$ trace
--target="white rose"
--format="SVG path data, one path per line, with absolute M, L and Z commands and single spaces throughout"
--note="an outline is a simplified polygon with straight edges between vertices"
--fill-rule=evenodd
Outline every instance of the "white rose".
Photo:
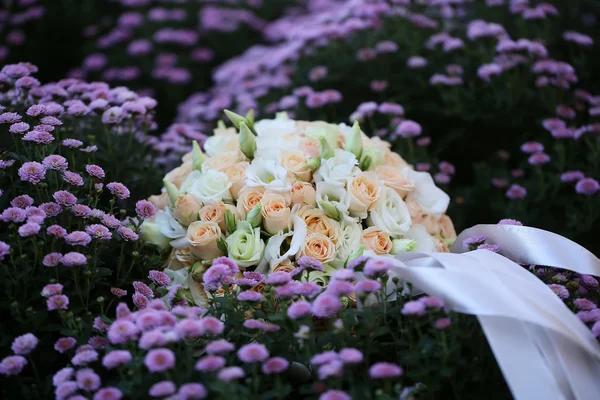
M 254 128 L 258 137 L 265 136 L 271 136 L 269 137 L 288 135 L 296 133 L 295 122 L 294 120 L 281 118 L 274 119 L 265 119 L 258 121 L 254 124 Z
M 288 177 L 287 170 L 276 162 L 272 160 L 254 159 L 250 166 L 246 169 L 246 185 L 249 187 L 261 187 L 278 192 L 289 192 L 291 189 L 291 183 Z
M 297 253 L 300 249 L 305 240 L 307 233 L 307 228 L 303 219 L 293 213 L 292 218 L 293 227 L 288 232 L 272 236 L 267 243 L 263 260 L 257 269 L 257 271 L 265 273 L 271 268 L 286 259 L 291 257 Z M 281 245 L 291 236 L 289 249 L 282 254 Z
M 203 204 L 207 204 L 220 202 L 224 200 L 232 200 L 230 190 L 229 190 L 232 185 L 225 173 L 214 170 L 209 170 L 203 173 L 199 171 L 193 171 L 182 185 L 181 192 L 192 194 L 197 200 Z
M 255 138 L 257 147 L 254 156 L 255 159 L 275 160 L 279 160 L 280 151 L 285 150 L 295 150 L 299 149 L 301 140 L 302 140 L 300 136 L 260 136 Z
M 342 186 L 354 175 L 360 171 L 357 166 L 358 161 L 352 153 L 339 149 L 334 149 L 334 157 L 324 160 L 322 160 L 321 165 L 315 174 L 314 177 L 315 182 L 323 181 L 329 184 L 342 185 Z
M 260 236 L 260 228 L 253 228 L 248 221 L 242 221 L 238 223 L 236 231 L 231 234 L 226 240 L 228 251 L 228 256 L 237 264 L 241 267 L 248 267 L 257 265 L 262 261 L 265 245 Z
M 223 153 L 228 152 L 239 150 L 239 136 L 236 134 L 230 134 L 226 135 L 220 135 L 210 136 L 206 141 L 204 145 L 204 149 L 207 155 L 211 157 L 219 155 Z
M 406 238 L 414 240 L 417 244 L 409 251 L 416 252 L 432 252 L 436 251 L 436 243 L 434 239 L 428 234 L 427 230 L 424 225 L 418 224 L 414 224 L 411 228 L 409 232 L 405 236 Z
M 450 200 L 449 196 L 442 190 L 436 186 L 430 174 L 426 172 L 419 172 L 407 167 L 403 169 L 404 176 L 409 180 L 414 182 L 415 188 L 412 192 L 409 193 L 407 199 L 410 200 L 414 200 L 421 208 L 424 214 L 432 215 L 438 218 L 445 213 L 448 207 Z
M 405 203 L 396 191 L 386 186 L 382 191 L 380 200 L 375 207 L 370 211 L 369 224 L 377 227 L 387 232 L 390 236 L 397 237 L 404 235 L 409 231 L 412 224 L 410 213 Z
M 170 208 L 165 208 L 165 210 L 159 210 L 155 217 L 155 222 L 158 226 L 161 234 L 171 239 L 170 246 L 176 248 L 182 248 L 187 246 L 188 242 L 186 238 L 187 231 L 172 215 Z
M 336 258 L 331 264 L 337 268 L 342 268 L 348 257 L 360 247 L 362 243 L 362 226 L 358 223 L 354 222 L 344 221 L 341 226 L 341 231 L 336 250 Z

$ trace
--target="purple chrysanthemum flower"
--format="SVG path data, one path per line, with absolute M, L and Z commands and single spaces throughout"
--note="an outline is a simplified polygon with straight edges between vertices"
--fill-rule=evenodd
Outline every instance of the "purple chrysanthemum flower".
M 294 320 L 308 316 L 311 312 L 311 304 L 305 301 L 299 301 L 294 303 L 288 308 L 287 313 L 288 317 Z
M 569 298 L 570 295 L 568 290 L 563 285 L 555 284 L 550 284 L 548 285 L 547 285 L 559 298 L 564 299 Z
M 263 297 L 262 294 L 254 291 L 247 290 L 247 291 L 240 292 L 237 297 L 238 301 L 251 302 L 258 302 L 262 301 Z
M 512 200 L 522 199 L 526 197 L 527 195 L 527 190 L 523 187 L 520 185 L 516 184 L 512 184 L 508 190 L 506 192 L 506 197 Z
M 75 186 L 82 186 L 84 185 L 84 181 L 82 176 L 76 173 L 69 171 L 65 171 L 62 177 L 63 180 L 69 184 Z
M 289 366 L 289 362 L 285 359 L 281 357 L 274 357 L 269 359 L 263 363 L 261 368 L 264 374 L 268 375 L 281 373 L 287 370 Z
M 103 388 L 97 391 L 94 395 L 93 400 L 120 400 L 124 397 L 123 396 L 122 392 L 118 389 L 113 387 L 106 387 L 108 388 Z
M 136 207 L 135 208 L 137 216 L 142 219 L 146 219 L 151 218 L 155 215 L 157 211 L 155 205 L 150 202 L 146 200 L 141 200 L 136 203 Z
M 206 353 L 211 355 L 222 354 L 230 352 L 235 350 L 235 345 L 223 339 L 219 339 L 208 344 L 205 348 Z
M 85 228 L 86 233 L 90 235 L 91 237 L 95 239 L 104 241 L 109 240 L 112 238 L 112 233 L 103 225 L 97 224 L 93 224 L 88 226 Z
M 45 157 L 43 161 L 42 160 L 42 165 L 48 170 L 66 171 L 68 167 L 68 161 L 62 156 L 56 154 Z
M 91 242 L 91 238 L 90 235 L 85 232 L 81 231 L 75 231 L 64 237 L 65 241 L 68 245 L 75 246 L 86 246 Z
M 581 310 L 588 311 L 594 309 L 598 308 L 597 307 L 596 303 L 588 299 L 583 298 L 579 298 L 579 299 L 574 300 L 574 303 L 577 308 Z
M 56 398 L 59 399 L 64 400 L 69 398 L 77 391 L 78 387 L 76 382 L 74 381 L 66 381 L 57 386 L 57 387 L 55 391 Z
M 156 398 L 160 398 L 174 394 L 176 390 L 176 387 L 174 383 L 170 381 L 162 381 L 153 385 L 149 390 L 148 394 L 152 397 Z
M 170 369 L 174 367 L 175 363 L 175 356 L 173 352 L 168 349 L 162 348 L 160 349 L 154 349 L 149 351 L 144 359 L 144 363 L 150 372 L 163 372 Z
M 378 292 L 381 288 L 382 286 L 380 282 L 375 280 L 371 280 L 367 279 L 368 280 L 363 280 L 357 283 L 355 289 L 356 289 L 356 293 L 373 293 Z
M 97 351 L 96 351 L 91 348 L 80 351 L 78 348 L 76 354 L 71 361 L 73 365 L 80 366 L 97 361 L 99 356 Z
M 177 394 L 181 400 L 198 400 L 206 398 L 208 395 L 206 388 L 202 384 L 198 383 L 188 383 L 182 385 L 179 389 Z
M 145 283 L 138 281 L 134 281 L 132 284 L 135 290 L 139 292 L 145 296 L 149 298 L 154 298 L 154 294 L 152 290 Z
M 102 224 L 103 224 L 109 228 L 114 229 L 118 228 L 122 222 L 112 215 L 108 214 L 104 214 L 101 218 L 101 220 Z
M 235 367 L 230 367 L 224 368 L 220 370 L 217 376 L 218 379 L 225 382 L 231 382 L 231 381 L 243 378 L 245 374 L 242 368 L 234 366 Z
M 409 301 L 404 304 L 402 309 L 401 312 L 403 315 L 415 315 L 419 316 L 427 314 L 426 313 L 426 308 L 425 304 L 419 301 Z
M 37 337 L 31 333 L 28 333 L 15 338 L 11 346 L 13 352 L 18 355 L 26 355 L 30 353 L 37 347 L 38 341 Z
M 41 164 L 37 162 L 26 162 L 19 168 L 18 172 L 19 178 L 23 181 L 29 182 L 35 185 L 41 181 L 45 178 L 46 171 L 45 167 Z
M 37 223 L 32 222 L 28 222 L 18 227 L 18 232 L 21 237 L 27 237 L 34 236 L 38 234 L 41 228 L 41 226 Z
M 239 359 L 243 362 L 248 364 L 265 361 L 269 357 L 269 353 L 265 346 L 261 344 L 255 343 L 243 345 L 238 351 L 237 354 Z
M 18 122 L 21 121 L 22 117 L 18 114 L 14 112 L 5 112 L 1 114 L 0 115 L 0 124 L 13 124 Z
M 581 194 L 587 196 L 592 196 L 600 191 L 600 183 L 596 180 L 592 178 L 587 178 L 587 177 L 578 181 L 575 187 L 576 193 Z
M 319 400 L 352 400 L 352 397 L 345 392 L 344 392 L 340 390 L 329 390 L 319 395 Z
M 66 310 L 68 309 L 69 301 L 68 297 L 64 295 L 60 294 L 56 295 L 54 295 L 48 298 L 47 303 L 47 308 L 49 311 L 60 310 Z
M 23 141 L 33 142 L 39 144 L 51 144 L 54 140 L 54 136 L 48 132 L 39 130 L 35 130 L 30 132 L 29 132 L 22 137 Z
M 105 173 L 103 169 L 100 166 L 92 164 L 88 164 L 90 165 L 86 165 L 85 169 L 87 173 L 91 176 L 99 179 L 103 179 L 105 177 Z
M 53 217 L 59 215 L 62 211 L 62 207 L 56 203 L 50 202 L 46 203 L 44 203 L 39 206 L 39 208 L 45 212 L 47 217 Z
M 350 282 L 344 281 L 334 280 L 327 285 L 326 292 L 333 295 L 338 297 L 342 296 L 346 296 L 354 292 L 355 288 Z
M 0 375 L 11 376 L 20 374 L 21 372 L 28 363 L 24 357 L 17 355 L 13 355 L 15 356 L 10 356 L 6 357 L 0 361 Z
M 7 222 L 15 222 L 17 223 L 22 222 L 26 219 L 27 215 L 26 211 L 21 208 L 15 207 L 9 207 L 2 212 L 1 217 L 2 221 Z
M 339 312 L 342 308 L 342 304 L 339 298 L 327 293 L 323 293 L 316 298 L 312 305 L 312 314 L 317 317 L 322 318 L 327 318 L 331 317 Z
M 12 207 L 16 207 L 18 208 L 25 209 L 28 207 L 33 205 L 34 201 L 30 196 L 26 195 L 20 195 L 12 199 L 10 203 Z
M 132 300 L 134 305 L 140 310 L 147 308 L 149 301 L 147 297 L 142 294 L 138 292 L 135 292 L 132 296 Z
M 195 366 L 195 369 L 202 372 L 212 372 L 217 371 L 223 368 L 226 364 L 226 360 L 222 357 L 214 355 L 210 355 L 199 359 Z
M 371 277 L 377 277 L 384 276 L 387 272 L 393 265 L 388 259 L 380 258 L 370 258 L 366 263 L 364 267 L 364 275 Z
M 544 151 L 544 147 L 541 143 L 533 141 L 529 142 L 526 142 L 521 145 L 521 151 L 525 153 L 529 153 L 531 154 L 536 153 L 540 153 Z
M 414 121 L 408 120 L 403 120 L 397 127 L 395 132 L 399 136 L 405 138 L 411 137 L 415 137 L 421 135 L 422 131 L 421 125 Z
M 83 204 L 74 204 L 70 209 L 71 212 L 74 216 L 86 219 L 90 217 L 92 214 L 92 209 L 89 207 Z
M 73 368 L 67 367 L 65 367 L 58 371 L 53 375 L 53 386 L 57 387 L 58 386 L 64 382 L 71 380 L 73 376 L 74 372 Z
M 79 388 L 84 391 L 91 392 L 96 391 L 100 387 L 101 383 L 100 378 L 92 369 L 87 368 L 85 369 L 81 369 L 76 372 L 76 381 Z
M 151 270 L 149 273 L 149 279 L 159 286 L 167 286 L 171 283 L 171 279 L 163 272 L 155 270 Z
M 94 336 L 89 339 L 88 344 L 94 348 L 95 350 L 99 350 L 104 349 L 111 343 L 105 337 L 99 336 Z
M 214 317 L 205 317 L 200 320 L 202 323 L 202 335 L 216 336 L 222 333 L 224 329 L 224 323 L 218 319 Z
M 348 263 L 347 268 L 355 271 L 357 270 L 361 270 L 365 266 L 364 265 L 370 258 L 366 256 L 360 256 L 353 260 Z
M 10 245 L 2 241 L 0 241 L 0 261 L 4 260 L 5 257 L 10 254 Z
M 550 156 L 542 152 L 538 152 L 533 154 L 528 158 L 528 162 L 532 165 L 537 166 L 543 165 L 549 162 L 550 162 Z
M 73 148 L 78 148 L 82 146 L 83 144 L 84 143 L 76 139 L 67 138 L 62 141 L 62 145 L 66 147 Z
M 50 297 L 54 295 L 61 294 L 62 294 L 63 289 L 63 285 L 59 284 L 60 283 L 57 283 L 53 284 L 49 284 L 45 285 L 40 294 L 44 297 Z
M 576 171 L 567 171 L 561 174 L 560 178 L 561 182 L 569 183 L 572 182 L 576 182 L 584 178 L 585 176 L 583 172 L 575 170 Z
M 272 285 L 276 286 L 285 284 L 291 281 L 291 276 L 289 273 L 280 271 L 279 272 L 275 272 L 268 275 L 266 282 L 268 285 Z
M 139 235 L 129 228 L 124 226 L 120 226 L 117 230 L 118 234 L 126 241 L 136 241 L 139 239 Z
M 373 365 L 369 368 L 369 375 L 374 379 L 386 379 L 399 377 L 404 373 L 401 367 L 395 364 L 391 363 L 384 362 L 380 362 Z
M 510 225 L 521 226 L 523 225 L 520 221 L 512 219 L 503 219 L 498 222 L 499 225 Z
M 112 182 L 106 185 L 106 186 L 109 191 L 115 196 L 120 199 L 125 199 L 129 197 L 130 196 L 130 192 L 126 186 L 121 183 L 117 182 Z
M 77 197 L 76 197 L 71 193 L 65 190 L 56 191 L 53 195 L 54 200 L 60 205 L 68 207 L 73 206 L 77 201 Z
M 435 329 L 440 330 L 444 330 L 448 328 L 451 324 L 451 320 L 448 318 L 440 318 L 435 321 L 433 325 Z
M 314 258 L 308 256 L 304 256 L 302 257 L 301 257 L 297 260 L 298 268 L 305 269 L 306 269 L 323 272 L 324 271 L 322 263 Z
M 9 129 L 10 132 L 14 134 L 22 134 L 28 131 L 30 127 L 30 125 L 24 122 L 19 122 L 12 124 Z
M 194 339 L 200 337 L 203 333 L 203 323 L 199 320 L 185 318 L 179 321 L 175 327 L 174 330 L 180 338 L 187 339 Z
M 357 349 L 353 348 L 343 348 L 339 353 L 339 357 L 341 361 L 345 364 L 357 364 L 361 363 L 364 357 L 362 352 Z
M 47 228 L 46 232 L 51 236 L 58 239 L 63 238 L 67 235 L 67 231 L 62 227 L 58 225 L 52 225 Z
M 322 291 L 322 287 L 313 282 L 305 282 L 294 285 L 294 291 L 296 295 L 303 296 L 307 298 L 312 298 L 318 295 Z
M 64 337 L 57 340 L 54 346 L 54 348 L 57 352 L 61 353 L 65 353 L 67 351 L 72 349 L 77 343 L 76 339 L 71 337 Z
M 63 124 L 59 119 L 53 116 L 44 116 L 40 121 L 42 124 L 54 126 L 59 126 Z
M 349 269 L 345 268 L 347 269 L 343 269 L 335 271 L 333 278 L 337 280 L 346 281 L 351 281 L 355 279 L 355 274 L 353 270 Z
M 477 245 L 477 249 L 487 250 L 491 251 L 495 253 L 499 253 L 500 249 L 499 246 L 491 244 L 485 244 L 485 243 L 478 246 Z

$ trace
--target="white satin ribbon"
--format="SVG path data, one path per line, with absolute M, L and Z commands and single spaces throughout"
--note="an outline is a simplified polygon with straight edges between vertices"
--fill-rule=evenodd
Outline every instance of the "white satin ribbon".
M 463 241 L 472 236 L 486 236 L 486 243 L 498 245 L 502 254 L 514 261 L 521 264 L 526 264 L 558 267 L 571 270 L 579 273 L 600 276 L 600 261 L 596 256 L 580 245 L 566 238 L 551 232 L 540 229 L 525 226 L 480 224 L 470 228 L 462 232 L 457 238 L 451 250 L 455 253 L 464 253 Z
M 508 385 L 517 400 L 577 400 L 600 399 L 600 345 L 592 333 L 564 304 L 553 291 L 532 274 L 511 260 L 487 250 L 477 250 L 463 254 L 435 253 L 400 253 L 391 274 L 411 283 L 418 289 L 444 300 L 449 307 L 455 311 L 477 316 Z M 563 237 L 538 229 L 516 226 L 480 225 L 462 232 L 452 250 L 462 252 L 462 240 L 470 236 L 483 235 L 489 238 L 487 242 L 499 245 L 504 254 L 526 264 L 550 265 L 585 273 L 599 274 L 600 262 L 587 250 Z

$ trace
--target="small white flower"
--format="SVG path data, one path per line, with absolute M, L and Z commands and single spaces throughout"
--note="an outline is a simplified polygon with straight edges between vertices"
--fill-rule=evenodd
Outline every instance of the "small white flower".
M 436 186 L 430 174 L 426 172 L 418 172 L 406 166 L 403 170 L 404 176 L 415 184 L 415 189 L 409 193 L 408 198 L 414 200 L 421 208 L 424 214 L 432 215 L 438 218 L 445 213 L 448 207 L 450 200 L 449 196 L 442 190 Z
M 159 230 L 161 234 L 171 239 L 170 245 L 174 248 L 182 248 L 187 246 L 188 244 L 186 237 L 187 230 L 180 224 L 176 220 L 173 216 L 170 209 L 168 207 L 163 210 L 159 210 L 156 215 L 155 219 L 155 223 L 159 226 Z
M 344 186 L 339 185 L 335 185 L 329 184 L 325 182 L 318 182 L 316 185 L 316 199 L 317 205 L 321 201 L 329 202 L 337 208 L 343 216 L 348 216 L 349 213 L 348 208 L 346 196 L 347 196 L 347 192 Z
M 292 217 L 293 226 L 288 232 L 272 236 L 267 243 L 263 259 L 257 270 L 266 273 L 270 268 L 284 260 L 296 254 L 300 249 L 305 240 L 307 233 L 307 228 L 303 219 L 294 214 Z M 281 255 L 281 246 L 288 237 L 291 237 L 289 249 Z
M 436 244 L 434 240 L 428 232 L 425 226 L 421 224 L 416 224 L 411 227 L 410 231 L 406 234 L 406 238 L 414 240 L 417 244 L 410 250 L 413 252 L 432 252 L 436 251 Z
M 281 192 L 288 192 L 291 188 L 291 183 L 287 175 L 287 170 L 276 162 L 272 160 L 254 159 L 252 163 L 246 170 L 246 185 L 250 187 L 263 187 L 270 190 Z
M 343 185 L 354 175 L 359 172 L 357 165 L 358 161 L 352 153 L 339 149 L 334 149 L 334 157 L 321 161 L 321 165 L 315 174 L 314 177 L 315 182 L 323 181 L 329 184 L 338 185 Z

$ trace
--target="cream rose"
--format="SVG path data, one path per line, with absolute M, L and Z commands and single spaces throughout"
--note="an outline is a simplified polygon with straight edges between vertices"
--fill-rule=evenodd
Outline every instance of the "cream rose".
M 266 191 L 261 199 L 263 223 L 264 230 L 272 235 L 288 229 L 291 221 L 291 211 L 286 202 L 285 198 L 281 195 L 274 192 Z
M 148 200 L 159 210 L 161 210 L 167 207 L 171 206 L 171 202 L 167 192 L 166 191 L 158 195 L 154 195 L 149 197 Z
M 339 223 L 331 218 L 327 217 L 325 213 L 320 208 L 313 208 L 310 206 L 306 205 L 297 210 L 296 215 L 304 221 L 307 227 L 307 233 L 319 233 L 327 236 L 335 245 L 338 241 L 340 236 L 340 227 Z
M 410 213 L 406 205 L 398 193 L 391 188 L 387 187 L 382 190 L 381 198 L 375 207 L 371 210 L 369 218 L 370 225 L 377 226 L 393 237 L 398 237 L 407 233 L 410 229 L 412 223 Z
M 217 246 L 217 239 L 221 237 L 221 230 L 216 222 L 211 222 L 197 221 L 190 224 L 188 228 L 186 237 L 190 245 L 190 251 L 198 258 L 202 260 L 211 260 L 224 254 Z
M 273 265 L 270 269 L 269 273 L 278 272 L 284 272 L 291 273 L 296 267 L 289 258 L 284 259 L 278 263 Z
M 307 154 L 312 158 L 318 158 L 320 153 L 320 143 L 319 139 L 315 138 L 308 137 L 304 137 L 300 143 L 299 149 Z
M 415 200 L 408 198 L 404 201 L 408 209 L 412 219 L 413 223 L 420 223 L 423 217 L 423 212 L 421 208 Z
M 245 187 L 239 192 L 239 196 L 237 202 L 237 209 L 243 220 L 246 217 L 247 213 L 251 211 L 261 200 L 265 191 L 263 187 Z
M 168 261 L 167 268 L 171 270 L 177 270 L 190 267 L 197 262 L 196 258 L 192 253 L 189 247 L 178 249 L 173 249 L 170 256 Z
M 457 235 L 452 221 L 449 216 L 445 215 L 443 215 L 441 219 L 438 221 L 441 231 L 440 230 L 441 236 L 445 239 L 455 239 Z
M 174 185 L 179 189 L 187 178 L 192 173 L 193 169 L 192 161 L 190 160 L 185 162 L 180 166 L 174 169 L 163 178 L 165 179 Z
M 414 183 L 406 179 L 400 168 L 389 165 L 384 165 L 376 168 L 375 172 L 377 173 L 378 177 L 383 183 L 384 185 L 393 189 L 403 198 L 410 192 L 415 189 Z
M 310 182 L 312 177 L 312 170 L 307 167 L 306 164 L 308 160 L 305 153 L 299 150 L 282 150 L 279 155 L 280 164 L 288 171 L 288 175 L 291 179 L 295 178 L 305 182 Z
M 404 168 L 409 166 L 409 165 L 399 154 L 389 151 L 391 152 L 386 152 L 384 153 L 384 157 L 386 165 L 393 167 L 395 167 L 401 170 Z
M 351 215 L 362 218 L 366 218 L 369 210 L 374 207 L 380 196 L 381 192 L 381 183 L 378 179 L 377 174 L 373 171 L 359 173 L 354 177 L 349 180 L 347 190 L 347 204 Z
M 249 165 L 248 162 L 243 161 L 232 165 L 225 169 L 224 171 L 228 178 L 229 182 L 231 182 L 230 192 L 234 200 L 237 200 L 241 189 L 244 188 L 245 184 L 246 177 L 245 172 Z
M 201 221 L 208 222 L 214 222 L 218 224 L 221 231 L 225 231 L 225 205 L 222 203 L 214 203 L 202 207 L 199 211 L 199 217 Z
M 291 204 L 294 205 L 298 204 L 301 205 L 308 204 L 306 205 L 316 206 L 316 192 L 314 187 L 311 183 L 299 181 L 297 181 L 292 184 L 291 193 Z
M 314 232 L 307 235 L 305 242 L 296 256 L 298 257 L 306 256 L 314 258 L 323 263 L 327 263 L 335 259 L 335 245 L 328 237 L 321 233 Z
M 202 164 L 202 171 L 206 172 L 210 170 L 214 170 L 222 172 L 226 171 L 228 168 L 244 160 L 245 158 L 241 151 L 237 150 L 223 153 L 206 159 Z
M 173 215 L 177 221 L 183 225 L 188 226 L 193 222 L 199 220 L 198 213 L 202 206 L 193 195 L 190 194 L 180 195 L 176 202 L 173 211 Z
M 441 228 L 440 227 L 437 220 L 434 216 L 430 215 L 425 215 L 422 219 L 420 223 L 421 224 L 425 227 L 428 233 L 429 234 L 433 236 L 439 233 Z
M 379 255 L 388 254 L 392 249 L 392 241 L 388 234 L 384 231 L 376 227 L 370 227 L 363 231 L 362 236 L 362 242 L 367 250 L 371 250 Z

